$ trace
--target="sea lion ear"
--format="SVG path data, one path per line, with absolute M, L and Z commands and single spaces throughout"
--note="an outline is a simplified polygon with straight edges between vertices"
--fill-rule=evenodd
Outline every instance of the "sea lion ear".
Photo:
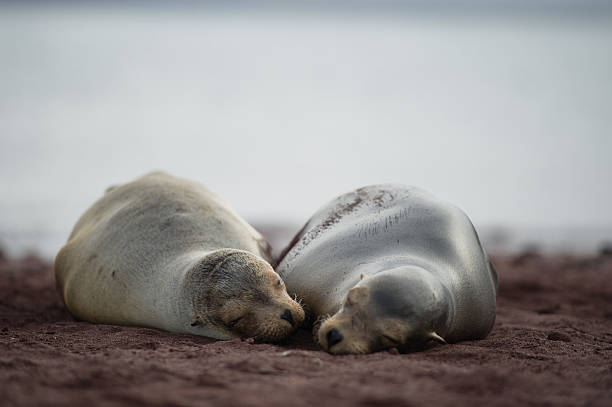
M 191 324 L 191 326 L 198 326 L 203 325 L 203 321 L 200 315 L 197 315 L 194 320 Z
M 353 305 L 365 302 L 369 294 L 369 290 L 368 287 L 353 287 L 349 292 L 347 296 L 347 300 L 348 304 Z
M 432 340 L 441 344 L 447 344 L 446 340 L 434 332 L 433 332 L 429 334 L 429 338 Z

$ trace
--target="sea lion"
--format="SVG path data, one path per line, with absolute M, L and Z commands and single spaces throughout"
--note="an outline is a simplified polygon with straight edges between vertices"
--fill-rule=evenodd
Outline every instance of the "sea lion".
M 343 195 L 324 206 L 307 222 L 281 256 L 277 271 L 285 281 L 289 293 L 302 298 L 306 312 L 319 321 L 315 325 L 315 338 L 326 351 L 334 354 L 367 353 L 393 347 L 405 350 L 419 348 L 429 341 L 447 342 L 483 338 L 491 331 L 495 319 L 497 276 L 468 217 L 458 208 L 435 198 L 421 189 L 396 185 L 372 185 Z
M 98 323 L 152 327 L 172 332 L 197 334 L 219 339 L 246 337 L 267 341 L 286 339 L 301 323 L 305 315 L 300 305 L 287 294 L 283 281 L 271 266 L 270 247 L 263 237 L 242 219 L 219 197 L 199 184 L 162 173 L 152 173 L 127 184 L 111 188 L 80 217 L 66 244 L 55 258 L 54 269 L 58 288 L 68 310 L 78 319 Z

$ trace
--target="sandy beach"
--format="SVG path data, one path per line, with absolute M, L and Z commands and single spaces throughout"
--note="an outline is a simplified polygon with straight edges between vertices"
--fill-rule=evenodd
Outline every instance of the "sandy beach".
M 348 406 L 415 405 L 456 406 L 462 405 L 609 406 L 612 400 L 612 251 L 604 250 L 592 257 L 544 256 L 529 252 L 514 257 L 494 257 L 500 280 L 497 320 L 493 331 L 486 339 L 442 346 L 438 345 L 418 353 L 400 354 L 394 350 L 359 356 L 332 356 L 316 348 L 308 330 L 301 330 L 284 344 L 256 344 L 238 340 L 226 342 L 196 336 L 172 334 L 152 329 L 92 324 L 76 321 L 67 313 L 56 291 L 52 265 L 34 256 L 13 260 L 2 257 L 0 261 L 0 405 L 13 406 L 46 405 L 261 406 Z

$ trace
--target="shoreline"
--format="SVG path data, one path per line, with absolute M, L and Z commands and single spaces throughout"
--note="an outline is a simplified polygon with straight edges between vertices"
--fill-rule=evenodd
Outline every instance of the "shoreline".
M 519 255 L 524 252 L 536 252 L 546 255 L 596 256 L 600 252 L 612 247 L 612 226 L 590 227 L 541 227 L 518 226 L 514 227 L 495 225 L 477 227 L 478 234 L 487 252 L 493 256 L 510 256 Z M 7 257 L 16 258 L 31 255 L 35 255 L 51 262 L 59 250 L 65 244 L 70 231 L 44 230 L 21 231 L 0 229 L 0 251 L 4 252 Z M 292 239 L 303 225 L 297 222 L 288 221 L 284 222 L 253 221 L 248 222 L 257 230 L 265 236 L 273 248 L 273 254 L 278 255 Z

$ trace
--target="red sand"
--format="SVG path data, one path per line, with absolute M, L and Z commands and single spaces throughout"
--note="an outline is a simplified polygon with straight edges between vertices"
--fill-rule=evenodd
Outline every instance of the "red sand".
M 495 259 L 500 279 L 497 322 L 492 333 L 484 340 L 434 347 L 419 353 L 382 352 L 363 356 L 331 356 L 315 348 L 308 331 L 301 331 L 287 343 L 281 345 L 259 344 L 237 341 L 223 342 L 195 336 L 171 334 L 151 329 L 98 325 L 75 321 L 64 309 L 56 292 L 51 266 L 33 257 L 18 261 L 0 260 L 0 405 L 144 405 L 175 406 L 200 405 L 293 406 L 352 405 L 375 406 L 390 405 L 413 406 L 503 405 L 612 406 L 612 256 L 603 253 L 598 258 L 542 257 L 535 255 Z

